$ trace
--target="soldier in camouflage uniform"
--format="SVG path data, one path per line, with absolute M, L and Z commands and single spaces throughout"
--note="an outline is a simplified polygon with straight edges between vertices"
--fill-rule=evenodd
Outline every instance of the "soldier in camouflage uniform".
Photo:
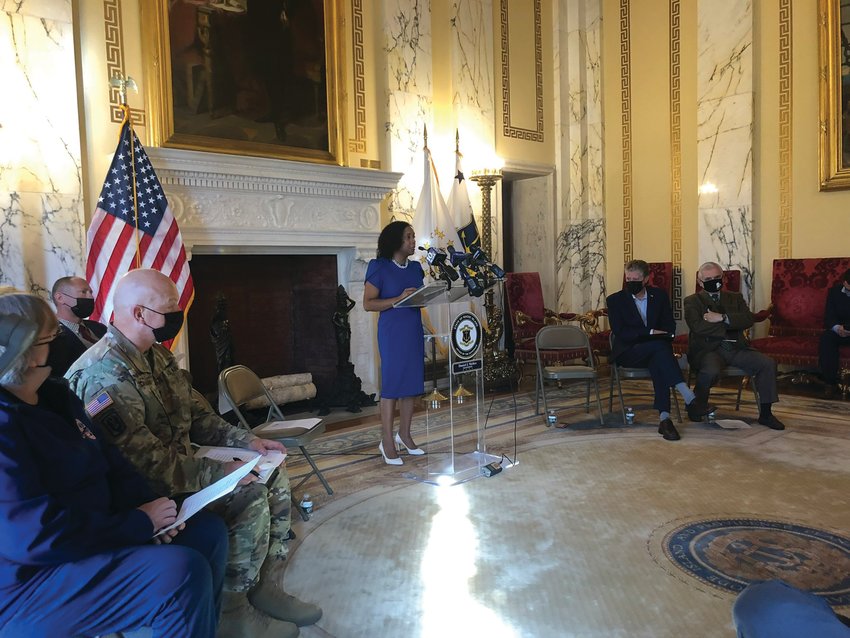
M 242 428 L 231 425 L 215 414 L 207 402 L 193 389 L 186 373 L 179 368 L 171 352 L 158 343 L 175 337 L 182 325 L 183 313 L 179 308 L 177 290 L 172 281 L 158 271 L 139 269 L 126 274 L 117 285 L 114 298 L 114 321 L 104 338 L 75 363 L 66 374 L 72 388 L 85 404 L 97 398 L 111 404 L 94 418 L 104 431 L 160 493 L 169 495 L 200 490 L 234 470 L 241 462 L 226 463 L 194 458 L 191 444 L 250 448 L 265 454 L 265 450 L 285 450 L 279 442 L 263 439 Z M 226 591 L 221 635 L 261 637 L 298 636 L 298 625 L 313 624 L 321 615 L 321 609 L 285 593 L 281 587 L 282 563 L 286 556 L 290 525 L 290 491 L 288 473 L 282 464 L 276 477 L 263 486 L 250 473 L 235 491 L 209 506 L 228 523 L 230 546 L 225 585 Z M 246 601 L 246 595 L 252 606 L 272 618 L 251 618 L 252 611 Z

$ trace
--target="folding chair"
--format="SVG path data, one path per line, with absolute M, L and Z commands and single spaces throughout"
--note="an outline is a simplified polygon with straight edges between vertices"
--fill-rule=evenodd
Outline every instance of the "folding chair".
M 224 369 L 219 376 L 219 390 L 233 410 L 243 427 L 251 429 L 240 407 L 254 399 L 265 397 L 269 404 L 269 411 L 263 424 L 273 421 L 285 421 L 285 417 L 258 376 L 246 366 L 237 365 Z M 329 495 L 333 494 L 333 491 L 307 450 L 305 446 L 325 431 L 325 425 L 321 423 L 310 429 L 298 427 L 273 431 L 269 437 L 279 441 L 289 448 L 299 448 L 313 470 L 305 476 L 291 490 L 291 494 L 315 473 Z M 303 519 L 308 520 L 309 516 L 298 508 Z M 293 497 L 293 506 L 297 505 Z
M 750 380 L 750 375 L 740 368 L 733 366 L 728 366 L 720 372 L 720 378 L 729 377 L 740 377 L 741 380 L 737 388 L 737 392 L 735 410 L 739 412 L 741 403 L 742 393 L 744 388 Z M 688 385 L 693 386 L 692 380 L 697 371 L 689 366 L 688 377 Z M 757 409 L 759 408 L 759 399 L 757 391 L 754 384 L 752 384 L 753 392 Z
M 651 374 L 649 368 L 643 368 L 620 366 L 611 357 L 610 364 L 612 373 L 610 377 L 609 400 L 609 412 L 613 412 L 613 399 L 614 383 L 616 381 L 623 420 L 623 424 L 627 425 L 626 413 L 621 384 L 621 380 L 651 380 Z M 674 403 L 677 415 L 677 421 L 682 424 L 682 418 L 677 393 L 670 387 L 671 398 Z M 612 332 L 609 336 L 609 346 L 613 351 L 613 342 L 614 336 Z
M 587 382 L 586 412 L 590 412 L 590 383 L 594 384 L 599 415 L 600 425 L 604 425 L 604 421 L 598 383 L 598 376 L 589 339 L 586 333 L 576 326 L 554 325 L 541 328 L 535 336 L 535 346 L 537 357 L 537 374 L 535 414 L 539 414 L 539 397 L 543 394 L 544 411 L 548 412 L 548 405 L 545 390 L 545 381 L 578 381 L 583 380 Z M 567 365 L 545 366 L 541 363 L 540 350 L 584 350 L 587 354 L 586 360 L 588 365 Z

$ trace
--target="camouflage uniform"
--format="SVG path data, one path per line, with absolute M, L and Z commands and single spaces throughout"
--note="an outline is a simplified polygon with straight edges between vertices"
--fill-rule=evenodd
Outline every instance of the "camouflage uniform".
M 200 490 L 225 475 L 224 464 L 208 459 L 195 459 L 190 444 L 245 447 L 257 437 L 247 430 L 231 425 L 215 414 L 209 405 L 191 386 L 186 374 L 178 366 L 170 351 L 157 343 L 144 355 L 118 330 L 110 324 L 106 336 L 74 363 L 66 375 L 72 389 L 86 404 L 106 392 L 113 403 L 95 415 L 94 420 L 159 493 L 169 495 Z M 228 591 L 247 591 L 257 582 L 260 568 L 267 557 L 282 559 L 286 557 L 290 522 L 290 484 L 285 466 L 281 464 L 277 477 L 267 485 L 251 484 L 239 487 L 231 494 L 213 503 L 209 508 L 219 514 L 228 524 L 230 545 L 225 586 Z

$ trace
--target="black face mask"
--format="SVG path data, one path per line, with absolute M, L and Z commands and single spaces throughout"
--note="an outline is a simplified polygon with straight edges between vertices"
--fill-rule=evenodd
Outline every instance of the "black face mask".
M 722 278 L 713 279 L 704 281 L 702 285 L 705 291 L 709 293 L 717 293 L 721 291 L 722 285 Z
M 61 362 L 61 352 L 56 346 L 56 340 L 54 339 L 47 343 L 49 349 L 48 351 L 48 355 L 44 364 L 35 366 L 36 367 L 40 368 L 51 367 L 51 373 L 55 373 L 58 369 L 58 366 Z
M 151 330 L 156 341 L 161 343 L 172 339 L 178 335 L 182 327 L 184 320 L 184 315 L 182 310 L 163 313 L 144 306 L 142 307 L 164 317 L 164 325 L 158 328 L 153 328 L 146 324 Z
M 69 308 L 76 317 L 81 319 L 89 317 L 93 313 L 95 304 L 93 298 L 77 297 L 75 306 Z
M 625 281 L 625 287 L 628 292 L 634 296 L 638 294 L 643 290 L 644 286 L 642 279 L 641 281 Z

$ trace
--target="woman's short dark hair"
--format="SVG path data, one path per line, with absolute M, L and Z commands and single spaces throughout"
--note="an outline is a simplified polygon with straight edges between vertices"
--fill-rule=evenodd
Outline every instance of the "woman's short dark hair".
M 403 237 L 405 230 L 411 225 L 407 222 L 403 221 L 393 221 L 382 230 L 378 239 L 377 258 L 383 258 L 392 259 L 394 255 L 401 247 L 403 243 Z

